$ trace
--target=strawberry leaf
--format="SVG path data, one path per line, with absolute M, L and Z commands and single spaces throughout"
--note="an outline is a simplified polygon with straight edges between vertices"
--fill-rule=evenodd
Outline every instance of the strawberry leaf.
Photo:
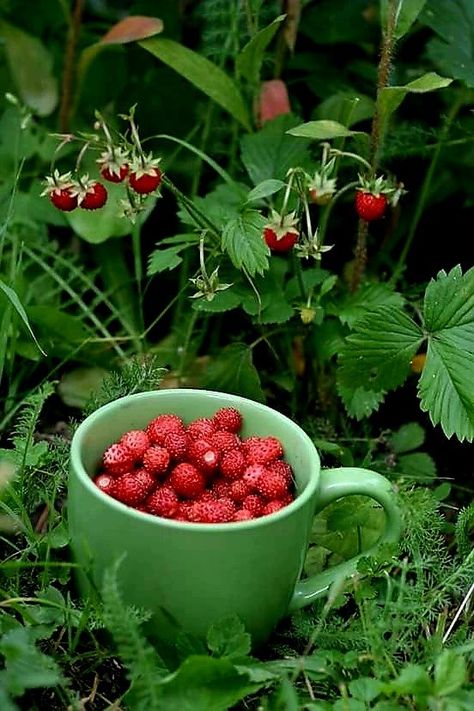
M 353 333 L 347 337 L 345 346 L 340 353 L 338 379 L 342 387 L 355 389 L 359 387 L 376 392 L 392 389 L 402 384 L 408 375 L 411 361 L 423 339 L 423 333 L 414 321 L 398 306 L 381 306 L 361 320 L 356 322 Z
M 261 402 L 266 401 L 261 386 L 259 375 L 252 361 L 252 351 L 245 343 L 234 343 L 220 350 L 219 356 L 209 363 L 201 383 L 202 387 L 240 395 Z
M 393 291 L 388 285 L 380 283 L 371 283 L 363 285 L 355 294 L 348 294 L 341 303 L 328 308 L 328 312 L 335 315 L 338 315 L 342 323 L 347 325 L 352 328 L 357 321 L 371 311 L 383 305 L 387 306 L 400 307 L 403 305 L 403 297 L 398 293 Z
M 269 250 L 262 237 L 263 230 L 266 220 L 260 213 L 254 210 L 246 210 L 240 215 L 227 223 L 223 230 L 222 237 L 222 247 L 228 254 L 234 266 L 238 269 L 243 269 L 251 276 L 264 273 L 268 268 L 268 262 Z
M 366 390 L 360 386 L 356 388 L 338 383 L 337 388 L 339 394 L 342 400 L 348 415 L 355 418 L 356 420 L 360 420 L 368 416 L 378 409 L 385 396 L 384 392 L 377 392 L 370 390 Z
M 425 327 L 429 333 L 427 357 L 418 388 L 422 411 L 428 411 L 433 425 L 440 424 L 448 439 L 455 433 L 460 440 L 472 441 L 474 437 L 474 389 L 472 375 L 472 366 L 474 355 L 474 267 L 463 275 L 460 266 L 456 266 L 447 274 L 442 270 L 435 279 L 431 280 L 426 290 L 424 304 Z
M 317 121 L 312 121 L 302 124 L 287 131 L 287 133 L 293 136 L 302 137 L 317 140 L 328 140 L 339 137 L 349 137 L 361 132 L 352 131 L 336 121 L 330 120 L 319 120 Z

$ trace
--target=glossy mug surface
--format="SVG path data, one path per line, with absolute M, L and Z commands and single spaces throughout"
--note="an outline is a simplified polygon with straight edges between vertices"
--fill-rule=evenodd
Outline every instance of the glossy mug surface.
M 124 601 L 150 610 L 153 614 L 148 630 L 151 635 L 170 641 L 178 628 L 202 637 L 212 623 L 230 614 L 239 615 L 256 644 L 266 639 L 279 620 L 290 612 L 310 603 L 327 591 L 335 578 L 355 572 L 356 558 L 314 576 L 300 580 L 314 515 L 330 503 L 344 496 L 355 494 L 367 495 L 381 504 L 386 514 L 386 528 L 380 542 L 398 540 L 402 524 L 391 485 L 383 476 L 371 471 L 357 468 L 321 469 L 318 453 L 308 435 L 290 419 L 265 405 L 229 394 L 202 390 L 174 389 L 156 391 L 127 396 L 98 409 L 79 426 L 72 440 L 68 508 L 73 555 L 83 568 L 78 580 L 83 594 L 87 594 L 89 575 L 100 589 L 103 572 L 122 557 L 117 573 Z M 144 428 L 150 420 L 162 413 L 175 413 L 188 422 L 196 418 L 212 416 L 217 409 L 227 406 L 237 407 L 244 418 L 242 437 L 273 435 L 282 442 L 287 460 L 295 473 L 297 497 L 291 504 L 276 513 L 254 520 L 228 524 L 201 524 L 173 521 L 138 512 L 101 492 L 90 479 L 96 472 L 104 450 L 128 430 Z

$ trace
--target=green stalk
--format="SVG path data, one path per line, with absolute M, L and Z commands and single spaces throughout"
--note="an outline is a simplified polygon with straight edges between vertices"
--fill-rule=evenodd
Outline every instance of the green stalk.
M 406 260 L 413 241 L 429 195 L 431 185 L 442 149 L 446 142 L 452 124 L 458 113 L 465 101 L 465 92 L 461 91 L 446 117 L 440 136 L 424 178 L 419 194 L 413 217 L 407 237 L 391 279 L 391 284 L 396 284 L 405 268 Z

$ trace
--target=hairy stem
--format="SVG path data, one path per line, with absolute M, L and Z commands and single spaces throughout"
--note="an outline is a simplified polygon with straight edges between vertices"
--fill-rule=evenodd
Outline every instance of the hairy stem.
M 61 93 L 61 102 L 59 112 L 59 121 L 60 131 L 64 133 L 68 132 L 71 112 L 74 78 L 74 67 L 75 51 L 80 31 L 85 0 L 75 0 L 75 1 L 66 41 Z

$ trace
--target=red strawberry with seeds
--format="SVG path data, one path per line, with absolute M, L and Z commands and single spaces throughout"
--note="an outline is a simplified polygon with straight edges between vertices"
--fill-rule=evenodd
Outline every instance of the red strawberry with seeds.
M 225 407 L 218 410 L 213 417 L 213 421 L 217 430 L 230 431 L 228 432 L 236 433 L 241 429 L 242 423 L 242 416 L 237 409 L 229 407 Z
M 131 430 L 123 435 L 118 442 L 128 448 L 137 462 L 142 459 L 144 454 L 151 444 L 148 436 L 143 430 Z
M 138 470 L 140 471 L 127 473 L 122 475 L 116 480 L 113 492 L 114 497 L 123 503 L 133 506 L 142 502 L 152 490 L 155 485 L 153 477 L 145 470 Z
M 220 471 L 223 476 L 229 479 L 237 479 L 243 475 L 246 468 L 246 460 L 242 451 L 235 449 L 233 449 L 225 452 L 222 456 L 220 464 Z
M 214 447 L 221 455 L 225 452 L 231 449 L 240 449 L 242 443 L 239 437 L 235 434 L 228 431 L 223 430 L 219 430 L 214 433 L 210 439 Z
M 280 500 L 273 500 L 266 504 L 263 509 L 261 515 L 264 516 L 274 513 L 280 510 L 285 507 L 285 504 Z
M 113 172 L 110 166 L 104 165 L 101 169 L 101 176 L 106 180 L 113 183 L 119 183 L 124 181 L 129 172 L 129 166 L 125 164 L 118 167 L 118 172 Z
M 94 478 L 94 482 L 99 489 L 105 493 L 109 495 L 113 496 L 114 485 L 116 480 L 110 475 L 103 472 Z
M 283 448 L 280 442 L 277 438 L 270 436 L 265 437 L 249 437 L 244 443 L 244 450 L 248 464 L 252 463 L 267 464 L 277 459 L 283 455 Z
M 145 453 L 143 457 L 143 465 L 151 474 L 158 475 L 164 474 L 166 472 L 170 462 L 170 455 L 167 449 L 159 446 L 151 446 Z
M 170 432 L 166 434 L 163 441 L 163 445 L 168 451 L 171 457 L 176 460 L 180 460 L 184 458 L 187 448 L 187 437 L 185 431 L 176 431 L 174 432 Z
M 78 196 L 75 184 L 71 177 L 71 172 L 60 175 L 59 171 L 55 170 L 53 176 L 47 176 L 45 180 L 46 186 L 40 196 L 48 196 L 52 204 L 58 209 L 62 211 L 67 212 L 74 210 L 78 204 Z
M 109 182 L 118 183 L 122 182 L 128 174 L 129 168 L 127 161 L 128 157 L 128 152 L 120 148 L 110 146 L 109 151 L 103 152 L 97 162 L 99 164 L 102 177 Z
M 230 498 L 235 502 L 241 502 L 252 492 L 248 485 L 242 480 L 237 480 L 232 482 L 230 489 Z
M 258 483 L 261 477 L 267 473 L 266 467 L 261 464 L 255 463 L 246 467 L 243 477 L 244 482 L 247 484 L 252 491 L 256 491 Z
M 252 520 L 254 517 L 252 513 L 249 510 L 245 509 L 240 509 L 234 514 L 233 521 L 237 522 L 239 521 L 243 521 Z
M 287 492 L 287 484 L 284 476 L 267 470 L 263 475 L 261 475 L 255 485 L 256 491 L 268 501 L 283 498 Z
M 187 456 L 188 460 L 200 470 L 207 474 L 212 474 L 217 468 L 219 460 L 219 454 L 210 442 L 205 439 L 192 439 L 188 441 Z
M 94 182 L 86 186 L 84 190 L 79 192 L 78 204 L 80 208 L 87 210 L 94 210 L 102 208 L 106 203 L 108 195 L 106 188 L 99 182 Z
M 189 516 L 193 503 L 192 501 L 182 501 L 184 502 L 179 502 L 175 517 L 176 520 L 190 521 Z
M 202 473 L 191 464 L 187 463 L 180 463 L 172 471 L 169 480 L 169 484 L 178 495 L 187 498 L 192 499 L 202 494 L 205 488 L 205 479 Z
M 231 485 L 230 481 L 227 481 L 223 479 L 216 479 L 213 484 L 212 491 L 216 498 L 226 497 L 230 497 Z
M 213 422 L 210 418 L 199 418 L 194 421 L 188 425 L 187 432 L 190 438 L 195 439 L 207 439 L 212 438 L 212 435 L 216 432 L 216 428 Z
M 170 414 L 163 414 L 151 421 L 146 428 L 146 432 L 153 443 L 163 445 L 165 436 L 171 432 L 184 431 L 184 423 L 178 416 Z
M 283 253 L 290 251 L 298 241 L 299 237 L 299 232 L 295 225 L 297 224 L 298 220 L 293 212 L 283 216 L 272 210 L 272 220 L 264 227 L 263 236 L 266 243 L 271 250 L 276 252 Z
M 139 194 L 149 194 L 155 191 L 159 186 L 161 184 L 162 176 L 161 172 L 159 168 L 150 168 L 145 171 L 141 170 L 130 172 L 129 177 L 129 183 L 131 188 Z
M 171 487 L 165 485 L 155 491 L 146 501 L 146 508 L 149 513 L 166 518 L 173 518 L 178 510 L 179 502 L 177 495 Z
M 272 462 L 267 465 L 268 471 L 279 474 L 284 477 L 288 487 L 293 481 L 293 472 L 291 467 L 288 463 L 281 460 L 277 460 Z
M 265 501 L 259 496 L 255 494 L 251 494 L 245 498 L 242 504 L 243 508 L 251 512 L 255 518 L 259 517 L 262 513 L 263 509 L 265 505 Z
M 124 444 L 116 443 L 107 448 L 103 456 L 103 465 L 109 474 L 118 475 L 126 473 L 133 467 L 134 461 L 134 457 L 128 448 Z
M 382 218 L 386 210 L 388 203 L 387 197 L 383 194 L 376 194 L 363 190 L 357 190 L 355 197 L 355 208 L 357 213 L 360 218 L 368 222 Z

